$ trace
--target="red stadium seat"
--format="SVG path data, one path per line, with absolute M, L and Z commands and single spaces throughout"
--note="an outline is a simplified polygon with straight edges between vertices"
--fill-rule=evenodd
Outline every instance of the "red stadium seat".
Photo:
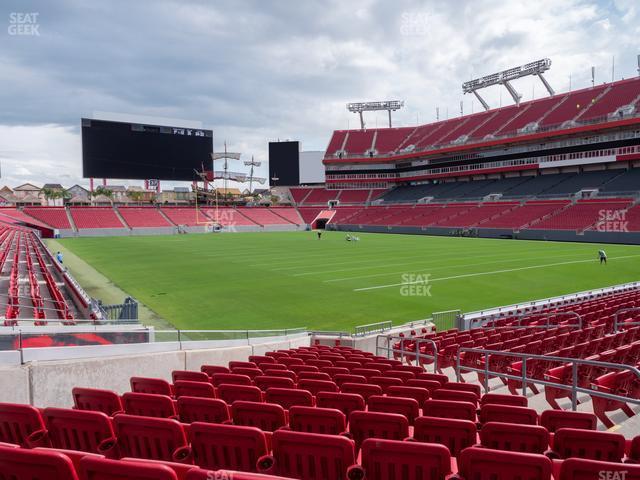
M 314 396 L 321 392 L 336 392 L 339 390 L 336 384 L 333 381 L 321 380 L 303 379 L 298 381 L 298 389 L 306 390 L 310 392 Z
M 37 438 L 42 438 L 45 431 L 45 426 L 39 410 L 29 405 L 4 403 L 0 403 L 0 442 L 25 446 L 30 446 Z
M 369 383 L 372 384 L 377 385 L 381 387 L 384 393 L 386 393 L 388 389 L 392 386 L 403 386 L 404 382 L 402 379 L 394 377 L 378 376 L 373 376 L 369 378 Z
M 506 405 L 486 404 L 480 407 L 480 411 L 478 419 L 481 424 L 484 424 L 488 422 L 496 422 L 513 423 L 529 425 L 538 425 L 538 416 L 536 410 L 529 408 Z
M 629 447 L 629 452 L 627 460 L 628 463 L 640 464 L 640 435 L 633 438 Z
M 258 463 L 258 470 L 264 473 L 272 474 L 307 480 L 345 479 L 349 467 L 355 468 L 356 460 L 353 441 L 342 436 L 335 436 L 279 430 L 273 434 L 273 456 L 263 456 Z
M 408 420 L 409 425 L 413 425 L 415 418 L 419 416 L 419 404 L 414 398 L 408 398 L 388 396 L 382 396 L 376 395 L 368 398 L 368 411 L 373 412 L 395 413 L 403 415 Z
M 434 417 L 459 419 L 463 420 L 476 421 L 476 407 L 473 403 L 456 401 L 428 399 L 423 405 L 423 415 Z
M 256 427 L 265 432 L 272 432 L 286 425 L 286 417 L 285 412 L 282 406 L 276 404 L 239 401 L 235 401 L 231 407 L 232 418 L 234 425 L 249 426 Z
M 215 471 L 193 468 L 187 474 L 184 480 L 217 480 L 215 478 L 233 480 L 290 480 L 292 479 L 279 476 L 247 472 L 242 472 L 227 470 L 219 470 Z
M 614 371 L 598 377 L 593 383 L 593 388 L 600 392 L 618 395 L 640 400 L 640 382 L 633 371 L 625 370 L 623 371 Z M 610 428 L 615 424 L 607 417 L 606 412 L 613 411 L 620 409 L 629 417 L 632 417 L 635 413 L 626 402 L 618 400 L 612 400 L 592 395 L 593 410 L 596 416 L 602 421 L 604 425 Z
M 80 460 L 80 480 L 178 480 L 178 477 L 172 468 L 159 462 L 121 461 L 88 457 Z
M 460 401 L 472 403 L 477 406 L 478 401 L 478 397 L 474 393 L 460 390 L 450 390 L 447 388 L 443 387 L 432 392 L 431 397 L 434 399 L 443 400 Z M 449 384 L 445 385 L 448 386 Z
M 353 411 L 349 417 L 349 431 L 356 443 L 356 447 L 359 449 L 363 441 L 368 438 L 374 438 L 398 440 L 403 440 L 408 437 L 409 425 L 407 418 L 403 415 L 392 413 Z
M 260 390 L 265 391 L 270 388 L 286 388 L 291 389 L 295 388 L 295 382 L 290 378 L 283 377 L 277 376 L 259 376 L 254 379 L 256 385 Z
M 361 384 L 367 383 L 366 377 L 360 375 L 346 374 L 337 374 L 333 376 L 333 380 L 340 388 L 345 383 L 363 383 Z
M 442 387 L 448 390 L 453 390 L 469 392 L 474 393 L 479 400 L 481 396 L 481 389 L 480 385 L 476 384 L 466 383 L 452 382 L 448 382 Z
M 175 384 L 175 382 L 181 380 L 188 381 L 205 382 L 209 382 L 210 379 L 207 373 L 194 371 L 180 370 L 172 371 L 172 380 Z
M 163 395 L 149 394 L 130 392 L 125 392 L 122 397 L 125 413 L 132 415 L 166 418 L 177 418 L 177 414 L 175 410 L 174 402 L 170 397 Z
M 431 393 L 437 389 L 442 388 L 442 384 L 439 382 L 434 380 L 414 379 L 409 379 L 405 385 L 409 387 L 417 387 L 427 389 Z
M 164 395 L 169 396 L 173 395 L 171 384 L 165 380 L 156 378 L 136 377 L 131 377 L 130 382 L 132 392 Z
M 248 362 L 252 362 L 256 365 L 260 363 L 278 363 L 273 357 L 269 356 L 256 355 L 252 355 L 248 357 Z
M 332 379 L 330 375 L 326 373 L 320 372 L 311 372 L 303 371 L 298 373 L 298 380 L 308 379 L 319 380 L 332 381 Z
M 343 367 L 338 367 L 332 366 L 330 367 L 324 367 L 319 370 L 323 373 L 327 373 L 332 378 L 333 378 L 338 374 L 348 375 L 350 373 L 348 369 Z
M 192 424 L 190 430 L 192 454 L 195 464 L 203 468 L 214 469 L 228 469 L 255 472 L 258 459 L 262 456 L 267 454 L 267 442 L 264 433 L 259 429 L 251 426 L 219 425 L 197 422 Z
M 355 368 L 351 370 L 351 374 L 363 376 L 369 380 L 373 377 L 377 377 L 381 376 L 381 371 L 376 369 L 364 368 Z
M 284 388 L 268 388 L 265 394 L 265 402 L 277 404 L 287 410 L 295 405 L 304 406 L 313 406 L 314 402 L 314 399 L 310 392 L 303 390 Z
M 594 460 L 617 462 L 621 462 L 625 452 L 625 437 L 617 433 L 568 428 L 560 428 L 555 432 L 554 439 L 554 443 L 553 458 L 559 458 L 563 459 L 572 458 L 584 458 Z
M 334 435 L 341 434 L 346 431 L 346 416 L 340 410 L 329 408 L 293 406 L 289 410 L 289 427 L 294 431 Z
M 215 390 L 211 384 L 207 382 L 181 381 L 183 380 L 175 382 L 174 387 L 175 397 L 178 398 L 185 396 L 208 398 L 215 398 Z
M 197 397 L 182 396 L 177 399 L 177 408 L 180 421 L 184 423 L 202 422 L 213 423 L 221 423 L 230 422 L 230 414 L 227 403 L 220 399 L 216 399 Z
M 319 392 L 316 397 L 316 401 L 317 407 L 337 409 L 343 413 L 348 418 L 351 412 L 359 410 L 363 411 L 367 408 L 364 399 L 361 395 L 355 394 L 335 392 Z
M 222 366 L 206 365 L 202 365 L 201 367 L 201 371 L 205 373 L 211 378 L 214 374 L 221 373 L 230 373 L 230 369 L 228 367 Z
M 441 445 L 369 438 L 362 443 L 362 468 L 366 475 L 366 480 L 408 479 L 420 479 L 424 478 L 437 479 L 445 479 L 451 472 L 451 458 L 448 449 Z
M 236 374 L 249 376 L 248 377 L 253 380 L 255 377 L 263 375 L 263 371 L 262 370 L 258 368 L 236 367 L 231 369 L 231 373 Z
M 348 393 L 357 394 L 363 397 L 366 402 L 370 396 L 375 395 L 383 395 L 383 390 L 379 385 L 367 384 L 352 383 L 346 382 L 340 388 L 341 393 Z
M 392 369 L 385 372 L 384 375 L 390 377 L 399 378 L 405 382 L 411 379 L 415 379 L 416 375 L 412 372 L 403 370 L 398 370 Z
M 517 395 L 503 394 L 487 393 L 481 397 L 480 401 L 480 405 L 489 404 L 493 404 L 506 405 L 526 407 L 528 406 L 528 401 L 527 397 Z
M 229 369 L 232 370 L 238 368 L 247 368 L 254 369 L 258 367 L 258 363 L 251 361 L 229 361 L 228 364 Z M 269 361 L 262 361 L 261 363 L 267 364 L 271 364 L 275 363 L 274 359 Z
M 552 462 L 545 455 L 502 451 L 472 447 L 463 450 L 458 458 L 458 474 L 462 479 L 493 480 L 551 480 Z
M 211 378 L 212 384 L 217 387 L 222 384 L 252 385 L 252 381 L 251 378 L 245 375 L 241 375 L 229 373 L 230 374 L 221 373 L 219 374 L 213 374 Z
M 640 465 L 635 465 L 586 459 L 570 458 L 562 462 L 559 475 L 558 480 L 591 480 L 595 479 L 608 480 L 640 480 Z
M 597 426 L 597 418 L 594 414 L 587 412 L 579 412 L 556 410 L 544 410 L 540 416 L 540 425 L 546 428 L 550 433 L 554 433 L 560 428 L 569 428 L 591 430 L 596 430 Z
M 537 453 L 542 454 L 546 452 L 549 446 L 549 432 L 543 427 L 532 425 L 525 425 L 495 422 L 489 422 L 484 424 L 480 432 L 481 445 L 487 448 L 527 453 Z
M 261 390 L 257 386 L 253 386 L 229 384 L 221 384 L 217 390 L 217 397 L 223 400 L 229 405 L 238 400 L 257 402 L 263 402 L 263 395 Z
M 0 447 L 0 478 L 8 480 L 78 480 L 75 469 L 70 459 L 61 453 L 52 451 L 35 450 L 7 447 Z
M 120 414 L 113 419 L 117 440 L 116 448 L 120 457 L 132 457 L 156 460 L 175 461 L 182 463 L 188 463 L 188 453 L 186 436 L 181 424 L 172 419 L 133 416 L 124 414 Z
M 476 444 L 477 430 L 475 423 L 471 421 L 466 420 L 432 417 L 423 416 L 416 419 L 414 427 L 413 440 L 426 443 L 435 443 L 443 445 L 448 448 L 452 456 L 457 456 L 464 449 Z
M 108 390 L 74 387 L 72 393 L 75 408 L 79 410 L 88 410 L 99 411 L 111 416 L 124 411 L 120 396 L 115 392 Z
M 423 405 L 426 400 L 430 398 L 429 390 L 420 387 L 404 386 L 392 386 L 387 389 L 387 395 L 393 397 L 398 397 L 411 398 L 417 401 L 419 406 Z
M 296 373 L 287 369 L 280 370 L 276 370 L 268 368 L 263 371 L 263 376 L 274 377 L 281 377 L 288 378 L 295 382 L 297 381 L 297 377 Z
M 53 408 L 46 408 L 43 412 L 46 428 L 47 446 L 59 449 L 74 450 L 100 454 L 112 448 L 116 441 L 110 418 L 105 414 L 101 412 Z
M 449 382 L 448 378 L 446 375 L 442 374 L 431 373 L 423 372 L 425 373 L 420 373 L 416 375 L 416 379 L 429 380 L 437 381 L 442 385 L 443 385 Z
M 315 366 L 303 364 L 297 365 L 299 364 L 293 364 L 289 366 L 289 369 L 294 372 L 298 375 L 302 372 L 319 372 L 319 368 Z

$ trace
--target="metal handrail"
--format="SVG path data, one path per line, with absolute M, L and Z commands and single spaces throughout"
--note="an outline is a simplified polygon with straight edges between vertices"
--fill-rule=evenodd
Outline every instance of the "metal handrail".
M 421 358 L 433 360 L 434 369 L 434 373 L 437 372 L 437 368 L 438 360 L 437 356 L 438 352 L 436 343 L 432 339 L 418 338 L 413 339 L 397 336 L 392 336 L 378 335 L 376 338 L 376 355 L 380 355 L 380 351 L 386 351 L 387 358 L 390 358 L 392 353 L 400 353 L 401 360 L 408 356 L 414 356 L 418 365 L 421 365 L 420 360 Z M 408 341 L 414 341 L 416 345 L 416 352 L 406 352 L 404 348 L 404 341 Z M 423 343 L 431 344 L 434 354 L 432 355 L 421 353 L 420 346 Z M 400 349 L 394 349 L 393 344 L 396 340 L 400 340 Z M 379 339 L 384 338 L 389 346 L 380 346 Z
M 392 321 L 382 321 L 380 322 L 372 323 L 358 326 L 354 327 L 354 332 L 353 336 L 363 336 L 369 333 L 378 332 L 383 332 L 392 328 Z
M 579 324 L 562 325 L 565 326 L 574 327 L 578 329 L 582 329 L 583 321 L 582 316 L 575 311 L 557 312 L 541 312 L 537 313 L 535 311 L 526 313 L 514 314 L 509 315 L 507 316 L 517 318 L 517 325 L 509 327 L 511 328 L 521 328 L 525 327 L 542 328 L 554 328 L 560 325 L 549 323 L 551 317 L 560 316 L 571 316 L 577 318 Z M 489 317 L 474 319 L 469 322 L 469 329 L 483 327 L 489 322 L 504 319 L 504 317 L 501 318 Z M 546 325 L 522 325 L 521 323 L 525 318 L 537 317 L 539 319 L 546 319 Z
M 640 369 L 628 365 L 582 359 L 544 355 L 509 352 L 476 348 L 463 347 L 458 350 L 456 361 L 456 374 L 459 379 L 462 371 L 484 373 L 483 385 L 485 393 L 489 393 L 489 375 L 505 379 L 520 380 L 522 383 L 523 395 L 526 395 L 527 383 L 534 383 L 566 390 L 571 390 L 572 410 L 576 411 L 578 402 L 577 395 L 583 393 L 611 400 L 621 401 L 640 405 L 640 399 L 635 399 L 618 395 L 601 392 L 589 388 L 579 387 L 577 375 L 579 365 L 586 365 L 602 367 L 617 370 L 627 370 L 633 372 L 640 380 Z M 570 386 L 546 380 L 527 378 L 527 360 L 542 360 L 572 365 L 572 385 Z M 511 375 L 506 373 L 489 371 L 489 358 L 494 355 L 520 358 L 522 362 L 522 375 Z M 465 352 L 484 354 L 484 368 L 477 368 L 460 365 L 460 354 Z
M 620 331 L 619 328 L 620 322 L 618 321 L 619 315 L 624 313 L 631 312 L 640 312 L 640 307 L 629 307 L 627 308 L 622 308 L 615 312 L 614 316 L 613 333 L 617 333 Z M 636 326 L 640 326 L 640 321 L 634 321 L 632 322 L 622 322 L 622 324 L 627 325 Z

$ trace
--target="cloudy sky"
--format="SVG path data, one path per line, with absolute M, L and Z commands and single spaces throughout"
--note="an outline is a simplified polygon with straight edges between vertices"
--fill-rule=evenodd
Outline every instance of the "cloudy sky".
M 357 126 L 357 119 L 344 109 L 348 101 L 403 99 L 407 107 L 395 115 L 396 126 L 434 121 L 438 106 L 441 118 L 459 115 L 461 99 L 465 113 L 479 110 L 478 102 L 460 92 L 462 81 L 549 56 L 554 64 L 546 77 L 558 92 L 590 86 L 592 65 L 596 66 L 596 83 L 609 82 L 612 77 L 612 60 L 615 56 L 615 79 L 637 75 L 637 55 L 640 51 L 640 2 L 636 0 L 404 0 L 253 0 L 173 0 L 59 0 L 55 1 L 3 0 L 0 6 L 5 31 L 0 31 L 0 164 L 3 184 L 59 182 L 67 186 L 83 181 L 81 167 L 80 118 L 101 111 L 197 120 L 214 131 L 214 147 L 220 149 L 225 138 L 231 149 L 266 162 L 268 140 L 299 139 L 305 150 L 324 150 L 333 130 Z M 526 100 L 546 94 L 537 79 L 523 79 L 514 84 Z M 504 90 L 494 86 L 484 95 L 492 106 L 513 103 Z M 368 127 L 384 126 L 386 116 L 371 114 L 366 117 Z

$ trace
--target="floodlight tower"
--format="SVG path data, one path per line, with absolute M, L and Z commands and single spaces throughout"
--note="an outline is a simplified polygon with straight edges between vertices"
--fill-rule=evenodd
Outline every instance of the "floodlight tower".
M 347 103 L 347 111 L 354 113 L 358 113 L 360 121 L 361 127 L 364 131 L 365 125 L 363 115 L 364 111 L 388 111 L 388 123 L 389 127 L 392 127 L 391 111 L 396 111 L 404 107 L 404 101 L 392 100 L 387 101 L 365 102 Z
M 503 85 L 512 97 L 517 106 L 519 105 L 522 95 L 516 91 L 510 82 L 516 79 L 531 75 L 538 76 L 546 89 L 551 96 L 556 93 L 542 74 L 551 68 L 551 60 L 547 58 L 537 61 L 472 80 L 462 84 L 463 93 L 473 93 L 486 110 L 489 110 L 489 106 L 477 91 L 480 89 L 495 85 Z

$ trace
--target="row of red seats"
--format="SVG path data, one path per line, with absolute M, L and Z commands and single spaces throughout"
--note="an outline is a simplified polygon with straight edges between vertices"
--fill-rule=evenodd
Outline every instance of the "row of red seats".
M 314 480 L 384 480 L 392 478 L 400 480 L 421 479 L 443 480 L 447 478 L 466 479 L 489 478 L 497 480 L 513 480 L 525 478 L 531 480 L 577 480 L 597 478 L 622 478 L 636 480 L 640 479 L 640 465 L 574 458 L 562 461 L 557 469 L 549 458 L 539 454 L 496 451 L 478 447 L 471 447 L 464 450 L 456 461 L 450 457 L 446 448 L 439 445 L 386 440 L 367 440 L 363 447 L 361 466 L 357 464 L 348 439 L 337 436 L 329 440 L 326 436 L 293 432 L 278 432 L 275 440 L 273 455 L 261 457 L 257 462 L 261 471 L 269 473 L 264 475 L 224 470 L 210 471 L 175 463 L 143 461 L 135 459 L 111 460 L 95 455 L 78 455 L 73 452 L 42 449 L 28 450 L 0 445 L 0 472 L 11 472 L 11 479 L 67 480 L 194 480 L 229 479 L 238 480 L 287 479 L 270 473 L 284 474 L 291 478 Z M 603 477 L 602 472 L 609 474 Z

